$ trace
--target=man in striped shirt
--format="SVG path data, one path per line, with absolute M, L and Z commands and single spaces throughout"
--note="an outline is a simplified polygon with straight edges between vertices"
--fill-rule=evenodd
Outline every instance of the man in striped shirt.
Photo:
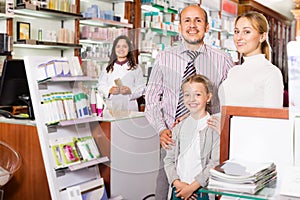
M 169 149 L 169 145 L 174 145 L 172 138 L 171 128 L 175 121 L 176 108 L 177 108 L 183 75 L 186 67 L 190 59 L 187 53 L 188 50 L 197 51 L 200 53 L 195 60 L 194 64 L 197 74 L 203 74 L 213 82 L 214 86 L 212 104 L 212 114 L 220 112 L 219 102 L 217 93 L 219 85 L 226 77 L 229 70 L 234 64 L 231 58 L 228 54 L 204 44 L 203 40 L 206 32 L 210 29 L 207 19 L 207 14 L 204 9 L 197 5 L 189 5 L 183 9 L 179 16 L 179 32 L 183 40 L 182 44 L 178 46 L 169 48 L 160 52 L 157 56 L 151 73 L 146 92 L 146 117 L 155 130 L 160 135 L 161 155 L 160 167 L 156 185 L 156 200 L 167 200 L 169 186 L 163 166 L 163 159 L 165 155 L 165 149 Z

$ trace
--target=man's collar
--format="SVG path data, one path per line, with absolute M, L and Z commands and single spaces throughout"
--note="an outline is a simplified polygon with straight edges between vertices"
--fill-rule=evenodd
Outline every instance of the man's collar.
M 199 48 L 199 49 L 195 50 L 200 53 L 204 53 L 206 49 L 206 45 L 203 43 Z M 181 49 L 181 52 L 182 54 L 190 50 L 186 47 L 185 43 L 184 42 L 181 46 L 183 47 L 179 49 Z

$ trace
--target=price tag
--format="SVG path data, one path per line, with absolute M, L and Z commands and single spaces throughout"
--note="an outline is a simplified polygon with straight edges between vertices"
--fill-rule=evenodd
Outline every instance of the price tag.
M 81 191 L 79 186 L 73 186 L 75 187 L 70 187 L 66 189 L 68 195 L 68 199 L 71 200 L 83 200 L 81 195 Z

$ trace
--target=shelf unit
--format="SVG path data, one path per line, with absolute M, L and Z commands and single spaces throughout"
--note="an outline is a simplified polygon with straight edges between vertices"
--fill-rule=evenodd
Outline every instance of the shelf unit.
M 133 28 L 133 25 L 128 23 L 120 22 L 111 20 L 107 20 L 99 18 L 81 18 L 80 21 L 80 25 L 86 25 L 98 27 L 98 26 L 105 27 L 110 27 L 127 28 Z
M 44 8 L 40 8 L 36 6 L 32 6 L 26 7 L 26 3 L 24 6 L 19 6 L 15 8 L 14 13 L 15 16 L 21 16 L 19 17 L 26 16 L 37 17 L 47 19 L 51 19 L 64 20 L 77 19 L 83 17 L 81 16 L 83 15 L 74 13 L 61 11 L 50 9 Z
M 26 4 L 16 7 L 14 11 L 14 15 L 13 30 L 17 30 L 16 22 L 24 22 L 30 24 L 30 38 L 27 40 L 18 40 L 15 33 L 13 35 L 14 41 L 13 45 L 14 49 L 14 56 L 18 57 L 22 57 L 29 54 L 35 54 L 36 50 L 44 50 L 39 52 L 40 55 L 66 56 L 70 56 L 74 55 L 76 50 L 81 49 L 79 48 L 83 47 L 76 42 L 76 20 L 82 17 L 82 15 L 75 13 L 56 10 L 46 8 L 42 8 L 35 6 L 26 3 Z M 38 33 L 37 33 L 40 28 L 42 31 L 42 39 L 38 40 Z
M 14 42 L 13 47 L 22 48 L 39 49 L 50 49 L 48 50 L 55 49 L 65 50 L 70 49 L 78 49 L 82 48 L 82 45 L 76 44 L 60 43 L 56 42 L 38 41 L 34 41 L 34 44 L 24 42 L 20 41 L 22 42 Z
M 11 40 L 11 33 L 12 35 L 10 28 L 14 16 L 13 15 L 9 15 L 4 13 L 0 13 L 0 32 L 4 34 L 7 34 L 10 38 Z M 11 51 L 12 50 L 3 52 L 0 53 L 0 74 L 2 74 L 2 71 L 3 63 L 6 58 L 11 58 L 12 56 Z M 10 49 L 11 49 L 11 45 L 10 44 Z
M 209 45 L 222 50 L 230 54 L 234 62 L 238 62 L 239 57 L 233 42 L 233 35 L 234 21 L 237 15 L 238 7 L 238 2 L 234 0 L 214 0 L 210 1 L 202 1 L 201 6 L 207 11 L 209 24 L 210 25 L 209 30 L 205 37 L 205 43 Z
M 81 49 L 81 55 L 83 62 L 83 67 L 86 69 L 91 69 L 96 72 L 94 75 L 99 76 L 103 68 L 107 65 L 113 41 L 118 36 L 122 34 L 129 35 L 127 36 L 132 37 L 131 29 L 135 26 L 129 22 L 125 22 L 127 21 L 122 18 L 125 16 L 125 6 L 126 2 L 132 2 L 134 1 L 118 0 L 98 0 L 93 2 L 81 0 L 81 5 L 80 9 L 85 17 L 79 19 L 80 36 L 79 43 L 83 46 Z M 120 16 L 120 21 L 111 20 L 107 15 L 105 20 L 105 11 L 114 12 L 114 16 Z M 87 10 L 91 8 L 93 5 L 97 13 L 89 13 Z M 122 4 L 124 5 L 124 9 L 122 9 Z M 118 7 L 114 6 L 118 3 Z
M 109 161 L 107 156 L 101 157 L 94 157 L 94 159 L 71 163 L 66 162 L 62 165 L 58 165 L 54 152 L 53 147 L 64 144 L 70 144 L 61 141 L 66 141 L 75 140 L 71 138 L 81 138 L 92 137 L 92 131 L 91 126 L 97 126 L 100 117 L 93 117 L 77 118 L 69 120 L 60 121 L 55 124 L 47 124 L 49 117 L 45 108 L 43 105 L 43 95 L 60 92 L 72 91 L 72 93 L 83 91 L 84 84 L 88 85 L 97 81 L 97 79 L 84 76 L 68 77 L 52 77 L 39 80 L 40 74 L 36 69 L 40 64 L 49 62 L 50 60 L 59 58 L 40 56 L 26 56 L 24 59 L 28 80 L 38 133 L 40 141 L 48 182 L 52 199 L 69 199 L 68 195 L 69 195 L 68 191 L 74 189 L 80 193 L 86 193 L 94 194 L 99 196 L 104 190 L 104 184 L 99 171 L 98 165 Z

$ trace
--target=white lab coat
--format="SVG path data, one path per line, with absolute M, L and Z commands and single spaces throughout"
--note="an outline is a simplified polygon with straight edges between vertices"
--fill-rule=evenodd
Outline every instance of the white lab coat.
M 98 86 L 98 91 L 101 91 L 110 103 L 110 106 L 115 110 L 119 110 L 138 111 L 138 105 L 136 99 L 140 97 L 144 94 L 145 90 L 145 84 L 141 68 L 139 66 L 134 70 L 128 70 L 128 62 L 122 65 L 115 63 L 113 72 L 107 73 L 106 69 L 103 70 L 99 77 Z M 109 95 L 109 91 L 112 86 L 116 86 L 114 80 L 120 78 L 123 86 L 126 86 L 130 88 L 132 93 L 128 95 L 121 95 L 123 94 L 115 95 Z

